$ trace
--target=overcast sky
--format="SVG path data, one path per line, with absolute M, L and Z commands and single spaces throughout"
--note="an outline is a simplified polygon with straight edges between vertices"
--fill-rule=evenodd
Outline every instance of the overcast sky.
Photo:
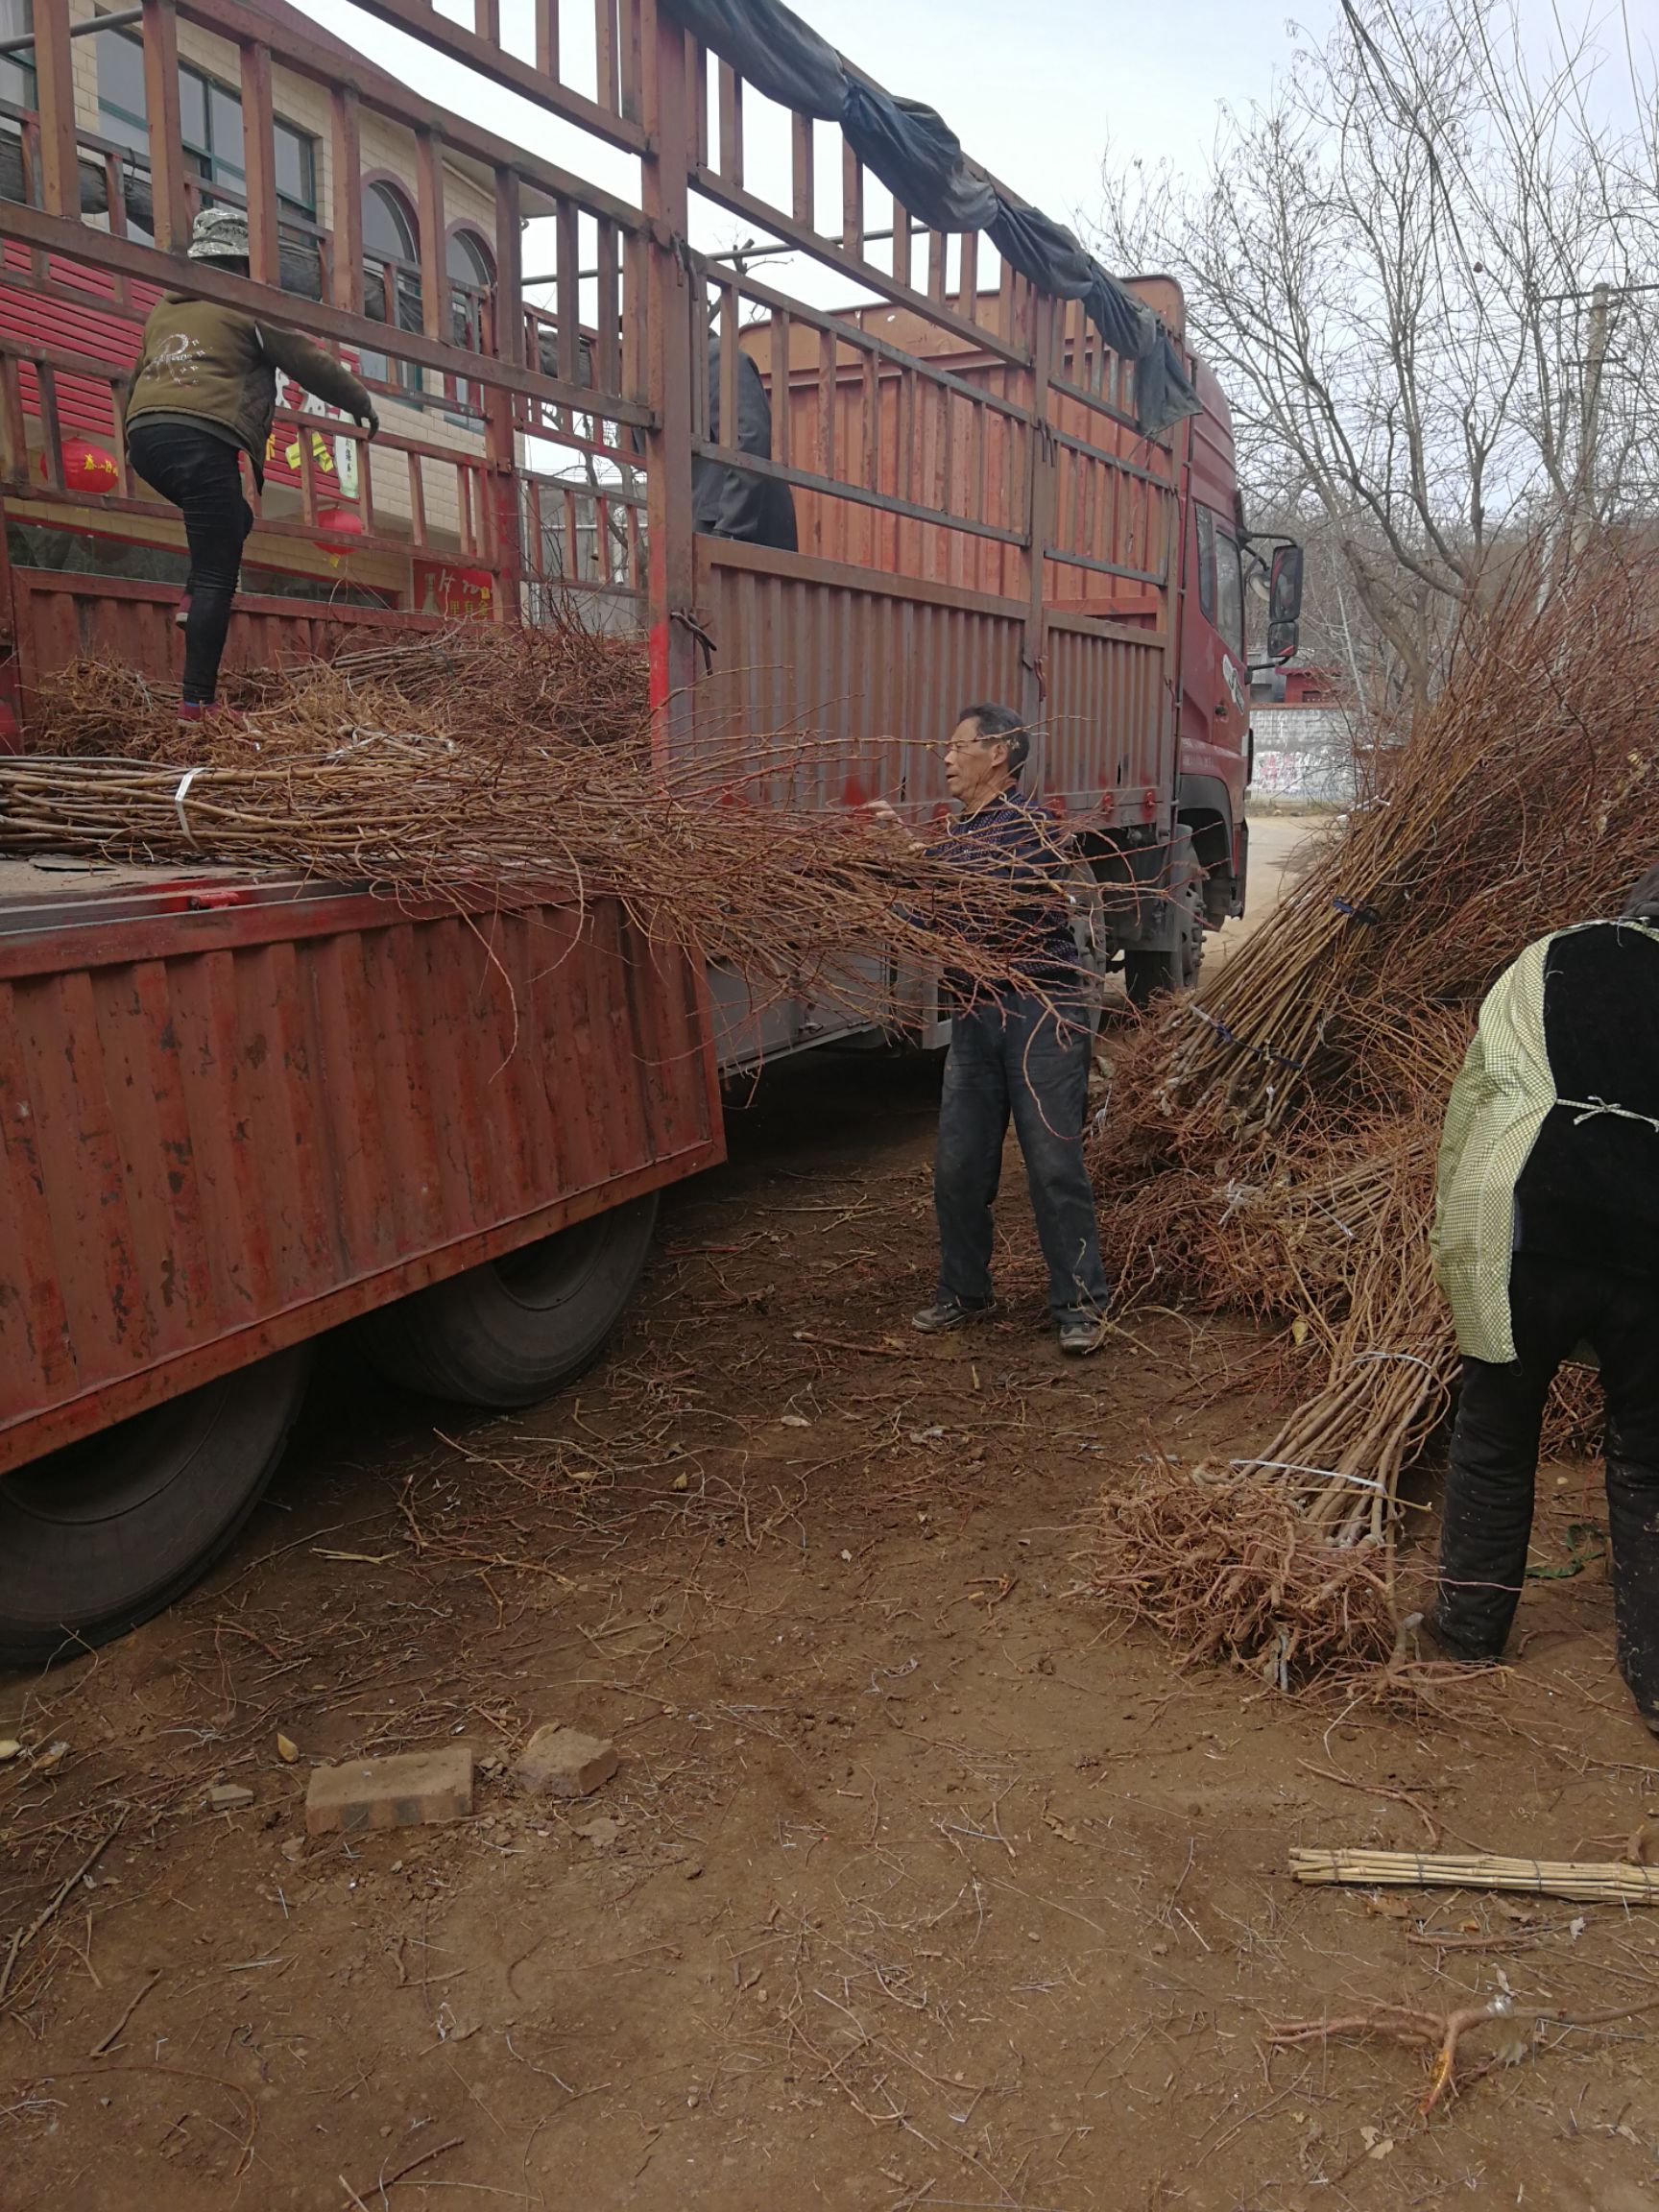
M 924 100 L 940 110 L 973 155 L 1013 188 L 1061 221 L 1095 210 L 1100 157 L 1108 137 L 1122 151 L 1154 157 L 1168 152 L 1183 168 L 1196 168 L 1214 139 L 1219 107 L 1263 97 L 1288 51 L 1287 8 L 1230 0 L 1027 0 L 1020 7 L 1003 0 L 806 0 L 795 10 L 895 93 Z M 1334 12 L 1335 0 L 1305 0 L 1297 18 L 1318 30 Z
M 1241 109 L 1265 99 L 1292 55 L 1290 11 L 1238 0 L 796 0 L 796 12 L 893 92 L 929 103 L 955 128 L 967 152 L 1032 204 L 1067 223 L 1096 212 L 1102 150 L 1155 159 L 1166 154 L 1189 176 L 1201 171 L 1224 105 Z M 297 0 L 300 6 L 445 108 L 462 112 L 628 199 L 637 198 L 637 167 L 530 104 L 471 78 L 344 0 Z M 1625 40 L 1650 57 L 1659 23 L 1659 0 L 1521 0 L 1529 47 L 1541 60 L 1562 22 L 1594 24 L 1608 60 L 1591 105 L 1623 122 L 1630 110 Z M 780 111 L 754 101 L 745 141 L 751 188 L 787 195 L 787 123 Z M 590 63 L 593 17 L 587 0 L 564 0 L 562 18 L 567 72 L 575 82 L 584 45 Z M 510 48 L 531 51 L 531 0 L 501 0 L 501 19 Z M 693 222 L 693 241 L 706 248 L 736 245 L 747 228 L 710 213 Z M 821 194 L 832 208 L 839 186 L 838 132 L 820 128 Z M 1337 13 L 1338 0 L 1298 0 L 1294 20 L 1319 38 Z M 471 22 L 471 0 L 438 0 L 443 12 Z
M 1166 152 L 1195 167 L 1214 136 L 1219 106 L 1264 96 L 1288 49 L 1286 12 L 1234 0 L 1166 0 L 1128 7 L 1119 0 L 1029 0 L 1022 9 L 998 0 L 805 0 L 795 11 L 891 90 L 938 108 L 973 156 L 1028 200 L 1062 220 L 1094 211 L 1100 156 L 1108 137 L 1125 150 L 1154 156 Z M 593 181 L 621 183 L 623 178 L 598 148 L 584 161 L 582 142 L 523 105 L 467 81 L 345 0 L 298 0 L 301 7 L 418 88 L 580 170 Z M 528 0 L 504 0 L 503 20 L 511 46 L 528 48 Z M 1322 27 L 1336 0 L 1305 0 L 1299 19 Z M 566 10 L 567 44 L 590 12 Z M 440 0 L 445 13 L 470 16 L 455 0 Z

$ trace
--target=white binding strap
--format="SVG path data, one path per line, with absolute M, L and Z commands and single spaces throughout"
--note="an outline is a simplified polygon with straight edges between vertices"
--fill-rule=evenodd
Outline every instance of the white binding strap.
M 1597 1096 L 1585 1101 L 1558 1098 L 1557 1105 L 1574 1113 L 1575 1126 L 1602 1115 L 1639 1123 L 1659 1131 L 1659 1119 Z
M 182 775 L 174 794 L 174 804 L 180 830 L 189 845 L 195 849 L 197 843 L 188 822 L 185 810 L 185 801 L 191 784 L 199 771 L 199 767 L 191 767 Z

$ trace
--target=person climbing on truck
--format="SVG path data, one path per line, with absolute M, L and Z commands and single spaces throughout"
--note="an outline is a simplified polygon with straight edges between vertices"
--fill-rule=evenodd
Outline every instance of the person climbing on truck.
M 243 493 L 238 454 L 247 453 L 258 488 L 276 406 L 276 373 L 278 368 L 305 391 L 351 415 L 372 438 L 379 425 L 370 392 L 354 374 L 310 340 L 234 307 L 176 291 L 162 297 L 146 323 L 124 414 L 128 459 L 140 477 L 183 514 L 190 569 L 181 609 L 186 641 L 180 719 L 193 722 L 213 706 L 246 537 L 254 523 Z M 195 219 L 187 258 L 244 276 L 250 274 L 249 224 L 245 210 L 215 205 Z

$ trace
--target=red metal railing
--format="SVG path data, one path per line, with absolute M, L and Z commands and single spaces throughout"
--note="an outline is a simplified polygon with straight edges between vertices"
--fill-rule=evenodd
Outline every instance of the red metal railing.
M 1075 304 L 1042 295 L 980 236 L 923 228 L 810 117 L 758 130 L 764 101 L 645 0 L 536 0 L 528 21 L 486 0 L 457 22 L 422 0 L 365 0 L 454 74 L 442 108 L 296 15 L 247 0 L 143 0 L 142 40 L 151 124 L 147 175 L 154 246 L 130 234 L 130 157 L 87 136 L 76 117 L 66 11 L 36 8 L 36 112 L 23 121 L 24 200 L 0 205 L 7 289 L 60 300 L 67 266 L 104 287 L 99 309 L 135 331 L 154 286 L 172 281 L 200 186 L 180 145 L 178 83 L 180 38 L 197 60 L 205 39 L 241 97 L 253 281 L 192 268 L 197 290 L 288 320 L 324 343 L 385 364 L 386 431 L 368 448 L 349 426 L 281 411 L 279 434 L 296 464 L 266 504 L 266 557 L 317 568 L 319 540 L 341 537 L 343 572 L 405 573 L 413 608 L 435 563 L 500 618 L 531 613 L 565 592 L 648 627 L 665 736 L 690 732 L 711 604 L 724 610 L 726 667 L 787 667 L 781 685 L 723 686 L 722 713 L 811 718 L 817 649 L 767 630 L 754 572 L 692 534 L 688 481 L 695 458 L 747 468 L 791 488 L 805 559 L 906 581 L 919 603 L 964 590 L 987 602 L 982 620 L 1018 628 L 1018 687 L 1027 714 L 1081 717 L 1105 696 L 1161 701 L 1160 679 L 1105 674 L 1105 660 L 1161 650 L 1166 638 L 1174 496 L 1187 431 L 1149 441 L 1135 429 L 1127 373 Z M 108 398 L 125 363 L 108 356 L 71 366 L 40 333 L 18 335 L 0 313 L 0 466 L 10 510 L 66 501 L 131 532 L 147 507 L 118 450 L 107 493 L 65 478 L 60 387 Z M 282 261 L 272 126 L 298 87 L 326 120 L 314 300 L 271 289 Z M 390 159 L 417 219 L 420 328 L 381 272 L 379 316 L 366 312 L 363 187 Z M 623 196 L 465 119 L 469 85 L 506 88 L 637 180 Z M 493 296 L 457 319 L 445 238 L 464 198 L 494 269 Z M 737 347 L 751 352 L 771 394 L 771 451 L 747 453 L 735 444 Z M 767 270 L 692 246 L 731 217 L 754 228 Z M 831 311 L 805 279 L 788 280 L 789 254 L 840 281 L 857 303 Z M 853 575 L 810 582 L 876 620 Z M 530 221 L 541 305 L 523 298 L 524 222 Z M 1160 736 L 1146 730 L 1129 780 L 1143 790 Z M 790 149 L 770 181 L 754 149 L 764 141 Z M 709 391 L 707 339 L 721 337 L 721 391 Z M 341 463 L 353 456 L 358 492 L 343 495 Z M 1050 654 L 1049 630 L 1065 613 L 1065 654 Z M 1049 685 L 1062 661 L 1075 707 Z M 327 523 L 346 505 L 361 529 Z

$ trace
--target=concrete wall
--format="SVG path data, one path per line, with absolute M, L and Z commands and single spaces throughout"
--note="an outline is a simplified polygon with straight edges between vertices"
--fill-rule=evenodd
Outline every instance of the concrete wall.
M 1252 711 L 1255 766 L 1250 794 L 1252 801 L 1350 805 L 1357 796 L 1353 731 L 1348 716 L 1335 707 L 1289 706 L 1256 706 Z

